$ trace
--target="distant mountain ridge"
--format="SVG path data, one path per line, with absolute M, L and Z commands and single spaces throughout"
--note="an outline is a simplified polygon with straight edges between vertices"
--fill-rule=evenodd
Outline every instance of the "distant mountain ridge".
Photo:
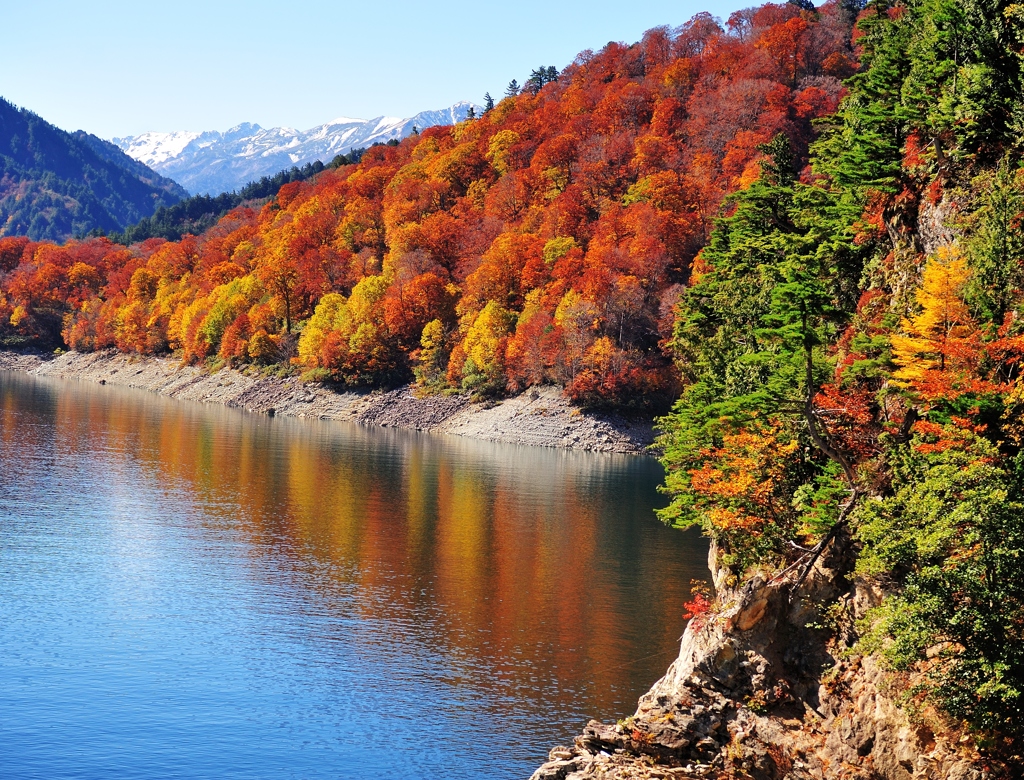
M 144 163 L 137 160 L 124 153 L 121 149 L 114 144 L 97 136 L 82 130 L 78 130 L 71 134 L 75 139 L 85 144 L 101 158 L 118 166 L 134 174 L 139 180 L 167 193 L 172 194 L 175 199 L 182 199 L 188 196 L 187 192 L 181 185 L 169 178 L 161 175 Z
M 152 132 L 112 139 L 113 143 L 128 155 L 163 175 L 173 179 L 192 193 L 214 195 L 235 190 L 249 182 L 318 160 L 328 164 L 336 155 L 376 143 L 403 139 L 417 129 L 440 125 L 451 125 L 465 120 L 471 107 L 479 114 L 481 108 L 467 101 L 461 101 L 446 109 L 421 112 L 410 118 L 379 117 L 367 120 L 341 117 L 305 131 L 284 127 L 265 129 L 256 124 L 244 123 L 225 131 L 188 132 Z
M 188 194 L 181 186 L 126 155 L 116 146 L 84 131 L 69 133 L 54 126 L 27 109 L 19 108 L 0 97 L 0 236 L 23 235 L 35 240 L 60 241 L 98 229 L 109 231 L 121 230 L 154 213 L 158 207 L 174 205 Z

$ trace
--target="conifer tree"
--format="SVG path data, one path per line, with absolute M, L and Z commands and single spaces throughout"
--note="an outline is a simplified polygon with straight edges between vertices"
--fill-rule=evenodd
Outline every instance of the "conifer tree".
M 849 92 L 836 115 L 825 127 L 825 133 L 814 149 L 815 170 L 830 177 L 837 185 L 862 191 L 865 187 L 894 192 L 901 177 L 902 150 L 908 134 L 909 112 L 902 100 L 904 85 L 911 68 L 910 53 L 913 28 L 900 19 L 890 20 L 887 0 L 873 0 L 867 7 L 859 23 L 862 70 L 848 81 Z
M 829 191 L 797 183 L 789 141 L 781 135 L 763 147 L 762 176 L 730 200 L 734 207 L 730 216 L 720 219 L 678 310 L 673 345 L 688 386 L 674 410 L 662 423 L 666 486 L 674 498 L 661 517 L 679 526 L 701 521 L 717 538 L 716 519 L 692 484 L 693 476 L 708 466 L 709 453 L 729 459 L 728 442 L 739 430 L 771 430 L 780 448 L 790 438 L 803 439 L 819 456 L 794 468 L 830 475 L 834 524 L 843 522 L 861 494 L 851 461 L 825 431 L 815 399 L 830 376 L 833 368 L 824 349 L 853 310 L 863 259 L 841 217 L 843 212 Z M 733 554 L 743 557 L 746 540 L 733 539 Z
M 528 91 L 535 95 L 548 83 L 557 81 L 558 75 L 557 69 L 553 66 L 542 67 L 533 70 L 525 86 Z
M 1014 305 L 1024 294 L 1024 233 L 1021 229 L 1024 216 L 1024 174 L 1012 164 L 1009 157 L 1004 157 L 994 171 L 986 172 L 976 177 L 972 183 L 974 191 L 980 193 L 980 207 L 974 215 L 974 233 L 967 247 L 972 273 L 965 294 L 968 303 L 978 315 L 991 322 L 995 328 L 1001 327 Z

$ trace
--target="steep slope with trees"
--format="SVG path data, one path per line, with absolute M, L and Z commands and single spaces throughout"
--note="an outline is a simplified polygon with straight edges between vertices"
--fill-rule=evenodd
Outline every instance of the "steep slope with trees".
M 157 208 L 174 204 L 188 195 L 183 188 L 128 157 L 113 145 L 81 131 L 71 134 L 54 127 L 26 109 L 19 109 L 0 98 L 0 236 L 27 236 L 34 240 L 61 241 L 75 235 L 83 235 L 95 229 L 110 231 L 119 230 L 153 213 Z
M 770 144 L 758 178 L 729 198 L 676 310 L 672 346 L 682 377 L 682 397 L 661 425 L 670 504 L 661 515 L 677 527 L 700 525 L 713 541 L 717 601 L 694 599 L 680 658 L 626 726 L 591 725 L 573 750 L 562 752 L 538 777 L 572 766 L 576 777 L 634 776 L 629 768 L 657 761 L 713 777 L 872 778 L 1020 777 L 1024 728 L 1024 455 L 1021 437 L 1024 281 L 1021 57 L 1024 29 L 1021 7 L 996 0 L 873 0 L 861 13 L 855 39 L 863 68 L 847 82 L 849 92 L 812 151 L 810 176 L 795 171 L 791 143 L 780 135 Z
M 610 44 L 599 53 L 585 52 L 560 73 L 545 65 L 481 117 L 452 127 L 431 128 L 396 145 L 370 148 L 358 163 L 283 186 L 274 201 L 260 210 L 236 209 L 202 235 L 167 244 L 151 240 L 124 250 L 94 242 L 60 248 L 25 245 L 3 283 L 8 338 L 34 338 L 83 350 L 111 347 L 140 352 L 179 351 L 185 361 L 292 362 L 312 376 L 353 385 L 386 385 L 415 379 L 428 389 L 460 388 L 484 396 L 555 382 L 581 405 L 665 409 L 675 395 L 677 372 L 662 345 L 671 334 L 672 309 L 724 195 L 756 178 L 763 145 L 783 133 L 801 159 L 815 135 L 811 121 L 834 111 L 843 92 L 840 80 L 854 71 L 849 11 L 832 3 L 815 12 L 792 5 L 770 5 L 735 14 L 725 25 L 704 13 L 677 30 L 654 29 L 635 45 Z M 96 277 L 84 285 L 66 277 L 80 255 Z M 43 284 L 48 267 L 65 277 Z M 53 311 L 47 326 L 36 314 Z M 63 317 L 61 334 L 51 327 Z

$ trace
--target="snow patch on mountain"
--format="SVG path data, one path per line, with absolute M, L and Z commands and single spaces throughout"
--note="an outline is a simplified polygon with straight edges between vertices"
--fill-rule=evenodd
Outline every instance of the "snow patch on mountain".
M 162 163 L 181 154 L 188 145 L 201 134 L 194 132 L 180 131 L 166 133 L 149 132 L 136 136 L 123 139 L 113 139 L 113 142 L 131 157 L 144 164 L 151 167 Z
M 149 133 L 112 139 L 113 143 L 130 156 L 177 182 L 194 194 L 216 194 L 237 189 L 249 182 L 285 169 L 319 160 L 327 164 L 337 155 L 351 150 L 406 137 L 416 128 L 455 124 L 465 119 L 471 106 L 479 115 L 481 108 L 465 100 L 445 109 L 421 112 L 410 118 L 378 117 L 369 120 L 341 117 L 305 131 L 284 127 L 265 129 L 256 124 L 244 123 L 225 131 Z

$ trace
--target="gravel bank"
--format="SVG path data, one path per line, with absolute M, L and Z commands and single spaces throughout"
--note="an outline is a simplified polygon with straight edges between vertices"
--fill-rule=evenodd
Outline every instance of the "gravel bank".
M 364 424 L 435 432 L 500 442 L 591 451 L 641 454 L 653 440 L 652 423 L 613 416 L 583 413 L 569 404 L 556 387 L 539 388 L 495 404 L 475 404 L 464 395 L 418 397 L 411 387 L 371 392 L 337 392 L 329 387 L 288 378 L 265 377 L 226 368 L 214 373 L 194 366 L 183 366 L 175 359 L 132 356 L 112 351 L 82 354 L 71 352 L 55 357 L 0 352 L 0 370 L 17 370 L 44 376 L 112 384 L 147 390 L 182 400 L 217 403 L 258 413 L 350 421 Z

